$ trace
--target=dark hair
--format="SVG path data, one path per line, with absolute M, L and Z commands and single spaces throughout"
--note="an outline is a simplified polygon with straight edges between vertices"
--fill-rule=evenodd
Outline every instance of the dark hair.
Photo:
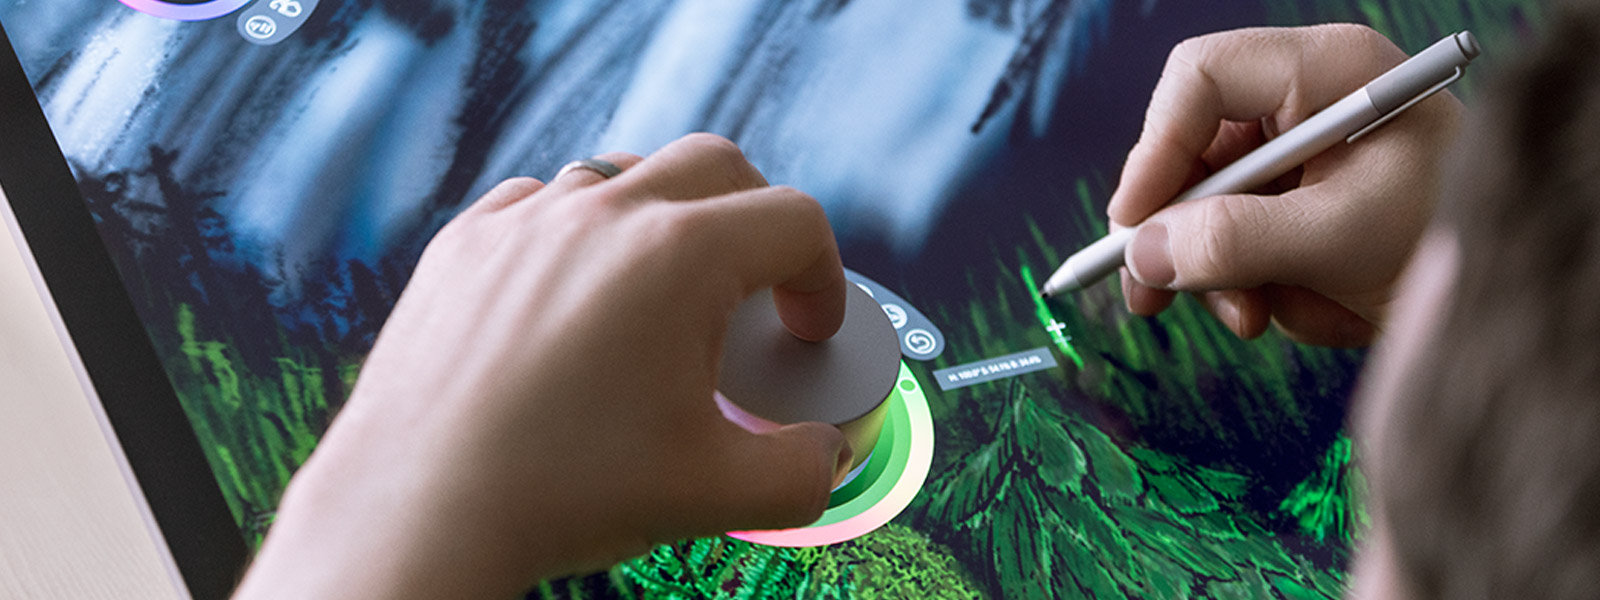
M 1391 535 L 1397 569 L 1407 588 L 1422 598 L 1469 600 L 1492 598 L 1551 599 L 1600 598 L 1600 10 L 1588 2 L 1553 13 L 1536 48 L 1520 62 L 1509 64 L 1481 98 L 1440 203 L 1435 226 L 1454 233 L 1460 248 L 1452 300 L 1393 410 L 1380 447 L 1388 453 L 1370 466 L 1376 502 Z

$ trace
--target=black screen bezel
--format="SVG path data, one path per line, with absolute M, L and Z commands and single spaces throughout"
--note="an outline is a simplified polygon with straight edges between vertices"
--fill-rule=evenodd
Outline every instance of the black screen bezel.
M 127 293 L 4 28 L 0 25 L 0 162 L 0 182 L 31 253 L 138 484 L 191 595 L 197 599 L 229 597 L 248 559 L 248 549 L 189 421 Z

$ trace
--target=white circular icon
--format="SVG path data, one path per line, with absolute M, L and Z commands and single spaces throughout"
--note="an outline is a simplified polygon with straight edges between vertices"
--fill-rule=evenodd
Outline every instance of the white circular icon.
M 250 18 L 245 22 L 244 27 L 246 34 L 253 38 L 260 40 L 265 40 L 272 37 L 276 33 L 277 25 L 275 21 L 270 17 L 263 15 L 258 15 Z
M 291 18 L 295 18 L 301 15 L 303 11 L 303 5 L 297 0 L 272 0 L 269 5 L 269 8 L 276 11 L 286 17 Z
M 899 305 L 890 303 L 880 305 L 890 320 L 894 328 L 898 330 L 904 327 L 908 320 L 907 312 Z
M 904 339 L 907 350 L 911 353 L 918 356 L 929 356 L 936 350 L 937 342 L 936 338 L 929 332 L 923 329 L 917 328 L 909 331 L 905 334 Z

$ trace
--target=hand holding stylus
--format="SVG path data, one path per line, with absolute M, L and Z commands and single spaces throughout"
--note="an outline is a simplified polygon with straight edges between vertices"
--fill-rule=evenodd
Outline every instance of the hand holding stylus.
M 1256 29 L 1225 32 L 1188 40 L 1173 50 L 1150 103 L 1140 140 L 1131 151 L 1108 209 L 1114 227 L 1138 227 L 1128 247 L 1129 264 L 1121 281 L 1130 311 L 1151 316 L 1167 308 L 1176 291 L 1195 292 L 1209 311 L 1242 338 L 1258 337 L 1272 321 L 1297 341 L 1348 347 L 1370 343 L 1380 326 L 1394 286 L 1431 213 L 1440 182 L 1440 162 L 1455 133 L 1463 108 L 1447 91 L 1425 100 L 1353 144 L 1339 144 L 1255 192 L 1212 196 L 1161 208 L 1181 192 L 1405 60 L 1407 55 L 1381 35 L 1363 26 L 1332 25 L 1293 29 Z
M 619 154 L 601 155 L 622 172 L 606 180 L 606 162 L 560 174 L 547 185 L 528 179 L 505 182 L 454 220 L 432 241 L 363 368 L 353 394 L 308 462 L 295 477 L 240 597 L 515 598 L 543 578 L 601 569 L 664 542 L 731 531 L 806 526 L 823 512 L 836 471 L 851 460 L 839 429 L 820 423 L 799 423 L 756 435 L 724 419 L 713 399 L 723 335 L 736 304 L 755 290 L 774 286 L 780 317 L 793 334 L 814 341 L 832 336 L 844 317 L 846 283 L 830 226 L 816 200 L 790 188 L 771 187 L 728 140 L 699 134 L 677 141 L 645 159 Z

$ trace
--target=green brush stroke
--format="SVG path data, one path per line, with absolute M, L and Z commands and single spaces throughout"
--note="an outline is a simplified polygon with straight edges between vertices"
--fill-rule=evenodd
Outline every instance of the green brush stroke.
M 1324 455 L 1320 469 L 1298 485 L 1280 502 L 1279 509 L 1294 518 L 1302 532 L 1320 542 L 1336 540 L 1348 543 L 1355 539 L 1357 532 L 1369 525 L 1369 518 L 1363 505 L 1359 502 L 1364 488 L 1363 479 L 1353 464 L 1353 441 L 1346 435 L 1341 435 Z
M 1057 321 L 1052 314 L 1046 300 L 1041 296 L 1030 267 L 1025 265 L 1019 268 L 1019 274 L 1023 281 L 1026 289 L 1033 298 L 1036 318 L 1049 334 L 1051 340 L 1055 346 L 1062 354 L 1070 359 L 1079 370 L 1084 369 L 1084 362 L 1082 358 L 1070 343 L 1070 337 L 1064 334 L 1065 325 Z

